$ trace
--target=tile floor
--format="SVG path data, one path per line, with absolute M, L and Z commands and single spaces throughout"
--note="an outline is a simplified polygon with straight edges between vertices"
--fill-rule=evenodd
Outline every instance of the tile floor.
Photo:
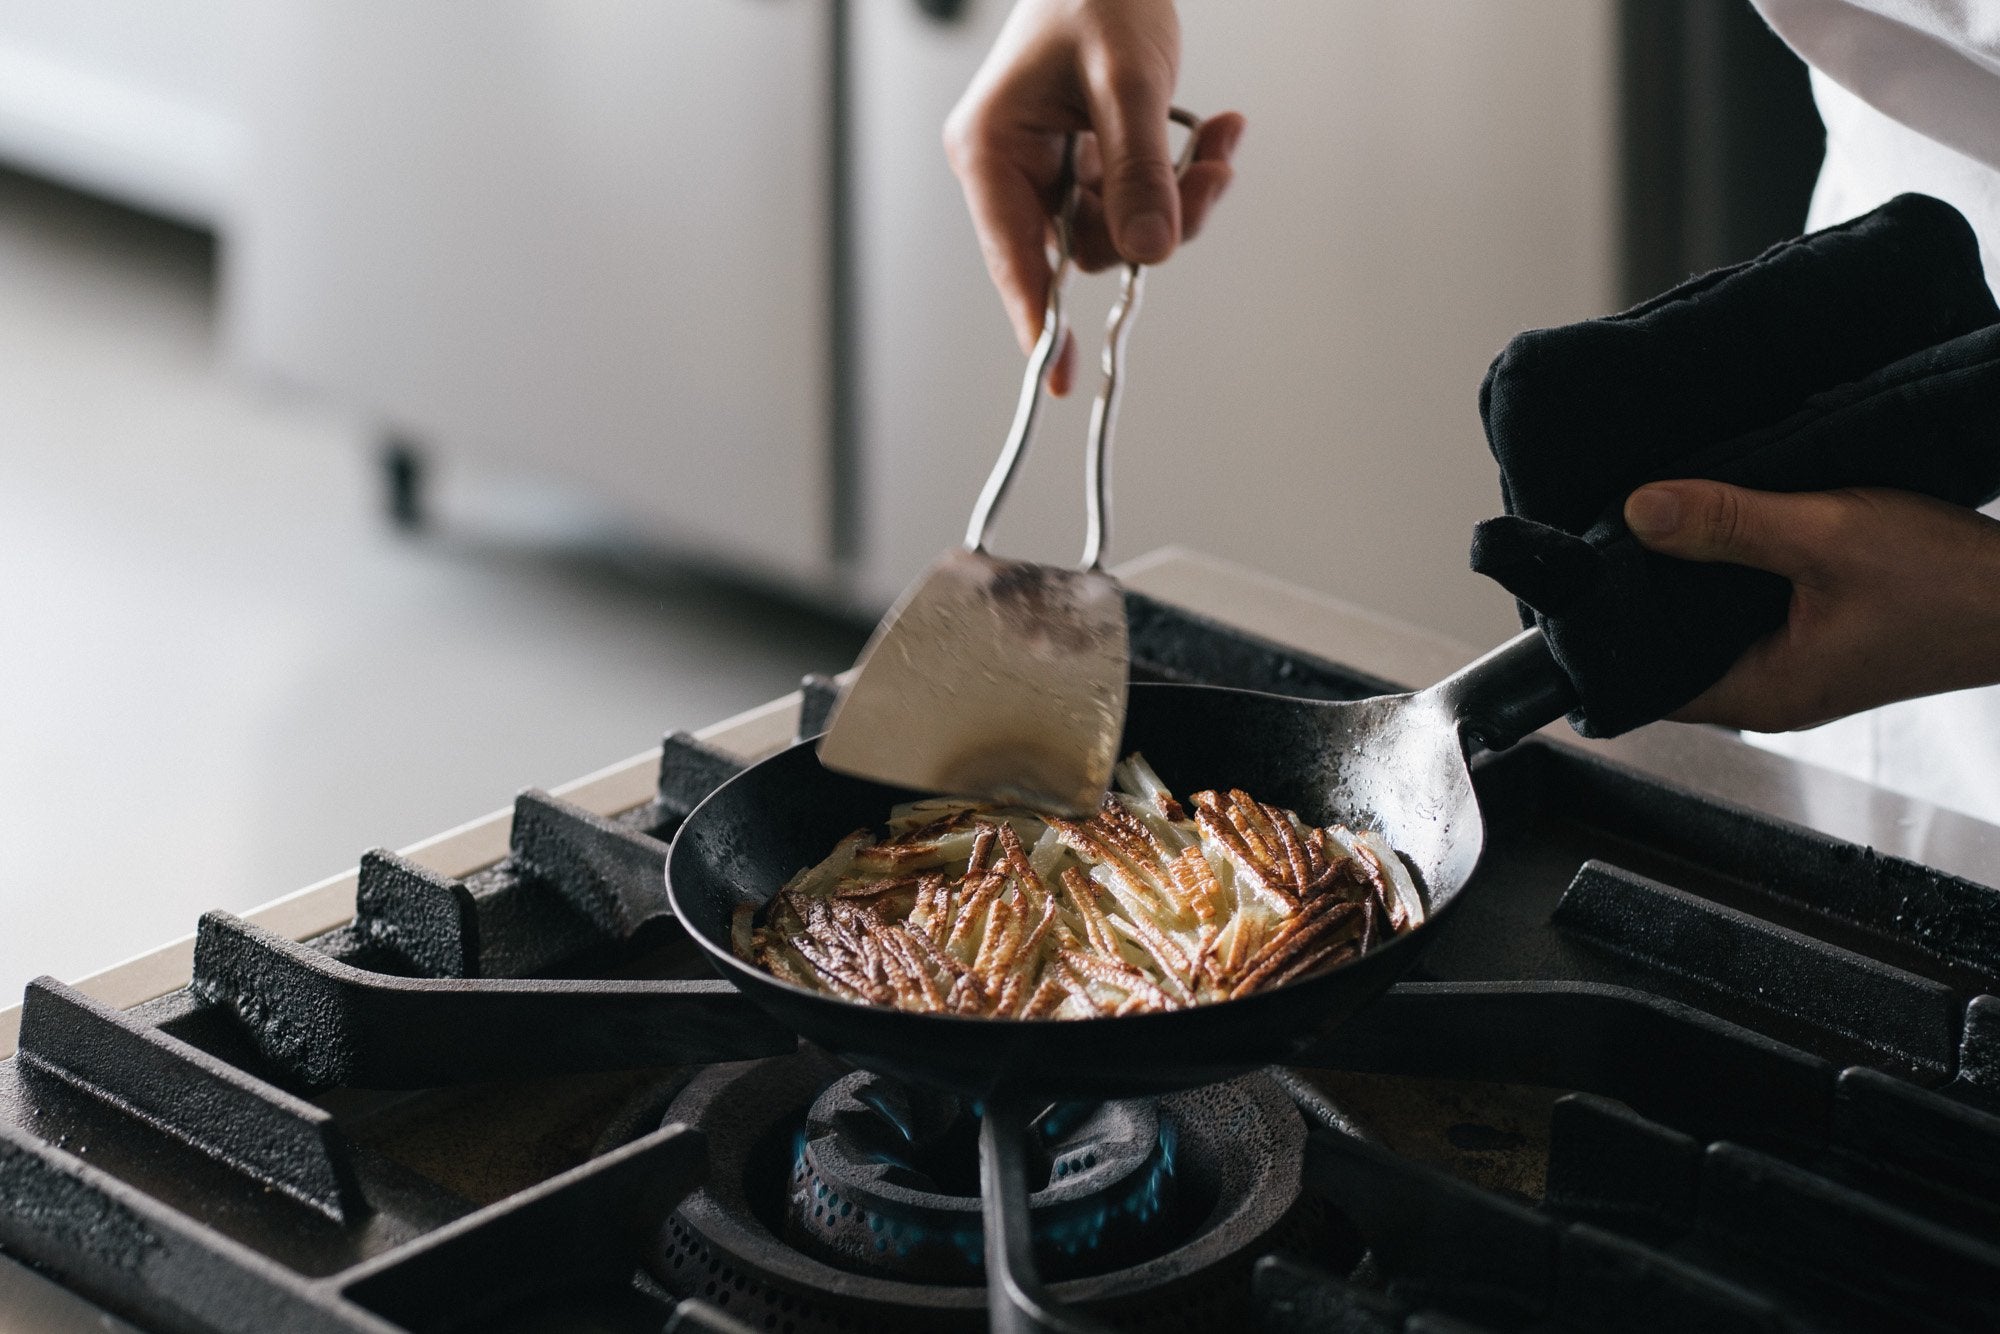
M 38 972 L 72 979 L 189 931 L 204 907 L 246 908 L 343 869 L 367 846 L 400 846 L 505 804 L 521 786 L 550 786 L 643 749 L 669 728 L 699 726 L 793 687 L 802 671 L 842 667 L 859 648 L 861 628 L 676 570 L 534 503 L 459 495 L 436 532 L 409 539 L 384 522 L 370 433 L 322 405 L 272 401 L 217 368 L 212 341 L 213 251 L 205 237 L 0 171 L 0 999 L 4 1005 Z

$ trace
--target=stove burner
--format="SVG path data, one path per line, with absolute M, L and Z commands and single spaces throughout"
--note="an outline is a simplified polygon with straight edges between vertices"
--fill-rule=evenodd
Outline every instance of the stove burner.
M 817 1098 L 799 1138 L 786 1217 L 786 1238 L 844 1268 L 935 1282 L 983 1282 L 983 1228 L 979 1188 L 978 1117 L 961 1099 L 906 1088 L 874 1074 L 856 1073 L 836 1082 Z M 1152 1102 L 1139 1100 L 1102 1104 L 1061 1104 L 1050 1108 L 1033 1130 L 1034 1178 L 1047 1182 L 1029 1198 L 1040 1270 L 1046 1279 L 1073 1277 L 1122 1266 L 1160 1249 L 1158 1234 L 1175 1231 L 1177 1125 Z
M 978 1226 L 976 1119 L 949 1103 L 846 1071 L 825 1054 L 803 1048 L 791 1056 L 712 1067 L 697 1074 L 666 1114 L 707 1134 L 710 1172 L 659 1234 L 647 1268 L 672 1295 L 707 1299 L 753 1327 L 786 1334 L 839 1330 L 985 1330 L 988 1307 L 974 1229 L 970 1255 L 954 1233 Z M 1168 1331 L 1242 1328 L 1250 1317 L 1250 1266 L 1273 1249 L 1313 1255 L 1323 1265 L 1358 1240 L 1337 1241 L 1322 1205 L 1300 1197 L 1305 1125 L 1287 1095 L 1268 1077 L 1253 1076 L 1144 1103 L 1056 1109 L 1041 1124 L 1049 1184 L 1032 1197 L 1054 1297 L 1122 1328 Z M 1106 1212 L 1096 1248 L 1068 1227 Z M 866 1161 L 871 1150 L 894 1152 L 897 1164 Z M 802 1221 L 791 1203 L 802 1193 L 813 1201 Z M 864 1211 L 884 1216 L 882 1231 L 869 1230 Z

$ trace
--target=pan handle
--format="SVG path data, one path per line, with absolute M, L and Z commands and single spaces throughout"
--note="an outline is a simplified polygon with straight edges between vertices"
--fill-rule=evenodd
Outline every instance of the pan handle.
M 1439 698 L 1456 722 L 1464 739 L 1493 751 L 1502 750 L 1574 709 L 1579 701 L 1573 684 L 1555 658 L 1540 630 L 1529 628 L 1437 683 L 1427 693 Z

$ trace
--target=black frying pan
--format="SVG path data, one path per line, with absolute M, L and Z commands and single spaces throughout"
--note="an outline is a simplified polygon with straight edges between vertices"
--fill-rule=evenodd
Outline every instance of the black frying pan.
M 1003 1020 L 907 1012 L 806 992 L 737 959 L 729 947 L 731 913 L 741 902 L 764 903 L 800 868 L 816 863 L 851 830 L 882 825 L 893 805 L 920 795 L 826 770 L 805 741 L 752 766 L 718 789 L 692 812 L 671 846 L 666 873 L 672 908 L 724 978 L 803 1037 L 861 1067 L 994 1102 L 1136 1096 L 1214 1082 L 1294 1056 L 1385 988 L 1412 964 L 1473 873 L 1484 833 L 1466 762 L 1473 744 L 1500 749 L 1573 707 L 1573 691 L 1537 631 L 1527 631 L 1427 691 L 1335 704 L 1199 685 L 1134 685 L 1120 755 L 1140 750 L 1175 793 L 1235 786 L 1322 825 L 1340 821 L 1379 829 L 1407 861 L 1428 904 L 1428 923 L 1333 970 L 1244 998 L 1168 1012 L 1081 1020 Z

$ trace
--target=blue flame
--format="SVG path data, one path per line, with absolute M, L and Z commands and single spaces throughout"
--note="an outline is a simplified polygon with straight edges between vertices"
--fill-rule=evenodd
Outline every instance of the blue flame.
M 1039 1219 L 1032 1232 L 1036 1241 L 1072 1258 L 1099 1249 L 1115 1220 L 1124 1215 L 1144 1224 L 1163 1212 L 1166 1183 L 1175 1173 L 1179 1132 L 1173 1121 L 1162 1116 L 1158 1150 L 1149 1168 L 1138 1176 L 1122 1198 L 1067 1215 Z M 918 1223 L 882 1215 L 862 1206 L 859 1214 L 874 1239 L 874 1251 L 885 1254 L 893 1247 L 897 1256 L 906 1256 L 919 1245 L 944 1244 L 955 1248 L 972 1269 L 984 1268 L 984 1238 L 981 1224 L 946 1232 Z M 836 1218 L 854 1217 L 856 1205 L 816 1182 L 810 1215 L 830 1227 Z M 1077 1159 L 1056 1164 L 1057 1177 L 1095 1165 L 1095 1154 L 1086 1151 Z M 804 1129 L 793 1136 L 797 1168 L 802 1176 L 808 1172 Z M 870 1155 L 874 1161 L 906 1167 L 890 1154 L 877 1152 Z
M 878 1088 L 872 1084 L 865 1084 L 856 1092 L 856 1097 L 876 1112 L 899 1132 L 906 1142 L 915 1142 L 915 1129 L 902 1117 L 898 1115 Z
M 1096 1105 L 1088 1102 L 1071 1102 L 1057 1105 L 1048 1111 L 1041 1123 L 1040 1130 L 1045 1141 L 1056 1141 L 1061 1139 L 1082 1122 L 1087 1115 L 1094 1110 Z

